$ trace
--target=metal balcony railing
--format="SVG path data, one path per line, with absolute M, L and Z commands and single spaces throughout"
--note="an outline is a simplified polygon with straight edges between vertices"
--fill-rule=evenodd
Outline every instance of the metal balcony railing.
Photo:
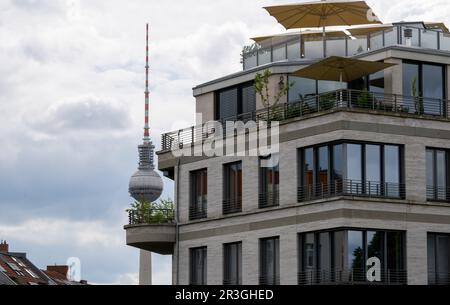
M 275 191 L 270 191 L 262 193 L 259 194 L 259 208 L 263 208 L 274 207 L 279 206 L 279 191 L 277 190 Z
M 146 210 L 129 210 L 129 225 L 155 224 L 171 224 L 175 222 L 175 215 L 174 210 L 168 209 L 150 209 Z
M 196 220 L 207 218 L 207 206 L 206 202 L 196 206 L 190 206 L 189 209 L 189 218 L 191 221 Z
M 225 125 L 226 121 L 242 121 L 246 122 L 250 120 L 270 122 L 273 121 L 282 121 L 290 119 L 306 117 L 316 113 L 326 112 L 340 110 L 353 109 L 370 113 L 372 112 L 401 114 L 420 117 L 424 117 L 432 119 L 450 119 L 450 104 L 448 100 L 420 97 L 416 97 L 363 91 L 347 89 L 342 89 L 307 97 L 293 102 L 281 104 L 276 106 L 236 116 L 223 119 L 215 124 L 207 124 L 195 126 L 168 133 L 162 135 L 162 151 L 170 151 L 176 149 L 181 149 L 194 143 L 202 143 L 207 139 L 220 137 L 219 134 L 224 138 L 235 134 L 235 130 L 226 130 Z M 222 133 L 218 133 L 216 128 L 223 128 Z
M 223 281 L 223 285 L 229 286 L 242 285 L 242 279 L 240 278 L 238 279 L 224 279 Z
M 427 200 L 432 201 L 437 201 L 450 202 L 450 188 L 448 187 L 431 186 L 427 186 Z
M 226 199 L 223 200 L 223 213 L 224 215 L 238 213 L 242 212 L 242 197 L 239 196 L 234 198 Z
M 279 275 L 276 275 L 272 276 L 260 276 L 259 279 L 259 283 L 260 285 L 271 286 L 276 285 L 280 285 L 280 277 Z
M 301 202 L 322 199 L 339 196 L 351 196 L 375 198 L 384 198 L 401 199 L 405 198 L 406 192 L 404 184 L 390 183 L 385 183 L 369 181 L 364 182 L 356 180 L 335 180 L 330 183 L 326 183 L 311 185 L 300 186 L 298 189 L 298 201 Z
M 372 282 L 368 281 L 366 271 L 359 269 L 348 270 L 330 269 L 311 269 L 309 270 L 298 272 L 298 284 L 301 285 L 377 285 L 407 285 L 407 270 L 381 270 L 381 281 L 375 282 L 377 281 Z
M 430 285 L 450 285 L 450 273 L 444 272 L 436 272 L 430 271 L 428 275 L 429 280 L 428 283 Z

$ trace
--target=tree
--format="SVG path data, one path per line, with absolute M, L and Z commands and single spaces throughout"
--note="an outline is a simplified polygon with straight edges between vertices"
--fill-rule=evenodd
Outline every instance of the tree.
M 272 108 L 272 109 L 278 105 L 281 98 L 287 94 L 290 87 L 294 86 L 294 83 L 285 83 L 280 81 L 278 88 L 278 90 L 274 96 L 271 96 L 269 92 L 269 80 L 272 73 L 267 69 L 262 73 L 264 74 L 257 73 L 255 77 L 254 84 L 254 89 L 256 93 L 260 96 L 263 104 L 266 108 Z

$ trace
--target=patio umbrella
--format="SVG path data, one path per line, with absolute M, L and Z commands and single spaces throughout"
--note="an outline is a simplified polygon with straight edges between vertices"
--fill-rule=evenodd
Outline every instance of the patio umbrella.
M 377 24 L 381 23 L 378 18 L 372 11 L 365 1 L 357 0 L 325 0 L 321 1 L 309 2 L 286 5 L 270 6 L 265 8 L 275 19 L 287 29 L 315 27 L 323 27 L 324 53 L 324 57 L 326 52 L 325 39 L 326 34 L 325 29 L 328 26 L 340 26 L 344 25 L 348 26 L 366 24 Z
M 340 88 L 343 89 L 343 82 L 349 82 L 355 80 L 364 76 L 369 75 L 396 65 L 391 63 L 377 62 L 354 59 L 335 56 L 332 56 L 293 73 L 290 75 L 317 80 L 340 81 Z M 342 92 L 340 92 L 341 97 L 340 99 L 342 102 Z
M 395 65 L 391 63 L 377 62 L 334 56 L 332 56 L 293 73 L 290 75 L 317 80 L 322 80 L 339 81 L 342 89 L 342 82 L 349 82 L 370 74 L 372 74 Z

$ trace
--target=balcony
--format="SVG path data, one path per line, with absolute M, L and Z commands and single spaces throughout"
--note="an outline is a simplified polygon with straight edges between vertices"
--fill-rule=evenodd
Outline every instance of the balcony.
M 222 120 L 222 125 L 227 121 L 247 121 L 251 120 L 258 121 L 283 121 L 291 119 L 298 119 L 307 118 L 319 113 L 326 113 L 343 110 L 351 110 L 369 113 L 374 113 L 396 115 L 404 116 L 414 118 L 424 118 L 440 120 L 450 120 L 450 103 L 446 100 L 381 93 L 346 89 L 327 92 L 319 95 L 309 96 L 303 99 L 274 107 L 258 110 Z M 212 137 L 216 137 L 212 126 L 200 125 L 167 133 L 162 135 L 162 151 L 171 151 L 177 149 L 181 149 L 194 143 L 201 142 Z
M 366 279 L 366 271 L 358 269 L 348 270 L 338 270 L 330 269 L 328 270 L 318 269 L 317 269 L 303 271 L 298 273 L 298 284 L 301 285 L 407 285 L 407 271 L 403 270 L 386 270 L 381 272 L 381 281 L 377 282 L 371 282 Z
M 427 186 L 427 200 L 432 201 L 446 202 L 450 202 L 450 188 L 445 186 Z
M 364 182 L 353 180 L 336 180 L 329 184 L 323 184 L 300 186 L 298 189 L 298 201 L 301 202 L 323 199 L 341 196 L 348 196 L 372 198 L 401 199 L 405 198 L 406 193 L 404 184 L 390 183 L 385 183 L 369 181 Z
M 392 26 L 387 26 L 377 31 L 373 31 L 366 34 L 364 30 L 356 28 L 347 30 L 351 33 L 351 37 L 340 31 L 328 33 L 325 42 L 325 46 L 326 54 L 324 54 L 323 39 L 322 35 L 312 35 L 308 33 L 297 33 L 281 35 L 266 39 L 257 40 L 258 42 L 251 46 L 245 47 L 243 53 L 243 69 L 246 70 L 274 62 L 307 59 L 317 59 L 332 56 L 354 56 L 396 45 L 444 51 L 450 51 L 450 34 L 439 30 L 428 29 L 409 25 L 396 25 Z
M 428 276 L 429 279 L 428 282 L 429 285 L 450 285 L 450 273 L 444 272 L 439 272 L 429 271 Z
M 223 214 L 226 215 L 238 213 L 242 212 L 242 198 L 241 196 L 237 196 L 234 198 L 224 199 L 223 202 Z
M 129 212 L 129 225 L 125 226 L 127 245 L 163 255 L 173 254 L 176 237 L 176 228 L 174 214 L 174 210 L 158 209 L 150 209 L 148 210 L 134 210 Z
M 279 206 L 279 191 L 277 190 L 273 191 L 267 191 L 259 194 L 259 207 L 260 209 Z

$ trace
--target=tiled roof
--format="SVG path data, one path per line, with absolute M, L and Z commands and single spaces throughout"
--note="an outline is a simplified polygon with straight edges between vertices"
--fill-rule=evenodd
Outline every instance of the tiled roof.
M 45 274 L 44 274 L 34 265 L 26 258 L 25 254 L 7 253 L 0 253 L 0 271 L 5 275 L 13 282 L 18 285 L 29 285 L 33 284 L 42 285 L 49 285 L 49 280 Z
M 61 272 L 59 272 L 52 270 L 41 270 L 28 260 L 25 253 L 20 253 L 0 252 L 0 286 L 3 285 L 87 285 L 86 281 L 76 282 L 68 280 L 66 275 Z M 49 266 L 50 269 L 56 266 Z M 59 266 L 64 268 L 66 266 Z

